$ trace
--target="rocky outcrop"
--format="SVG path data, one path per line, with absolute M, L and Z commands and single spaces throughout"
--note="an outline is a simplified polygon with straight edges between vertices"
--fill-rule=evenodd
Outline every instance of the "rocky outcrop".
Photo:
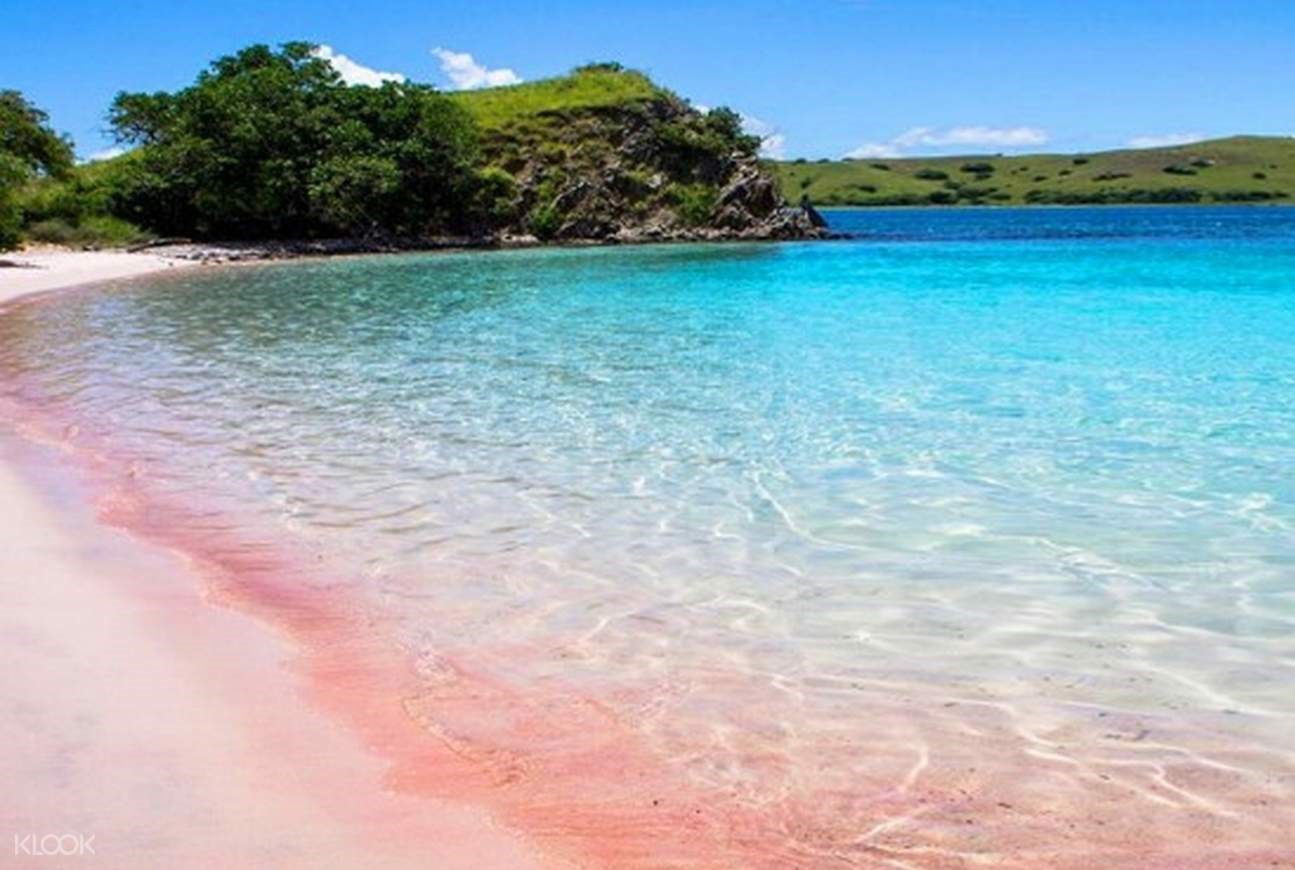
M 806 239 L 826 236 L 824 225 L 814 210 L 790 205 L 780 194 L 774 177 L 761 165 L 751 141 L 732 142 L 712 133 L 705 116 L 680 99 L 665 95 L 658 99 L 630 105 L 539 115 L 530 124 L 494 132 L 484 144 L 488 163 L 509 175 L 515 185 L 513 196 L 502 210 L 510 216 L 500 236 L 506 243 L 527 240 L 619 242 L 744 239 Z

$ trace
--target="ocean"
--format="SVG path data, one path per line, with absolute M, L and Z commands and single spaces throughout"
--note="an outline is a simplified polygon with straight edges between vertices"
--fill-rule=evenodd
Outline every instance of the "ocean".
M 507 823 L 575 849 L 617 830 L 616 861 L 711 866 L 953 866 L 995 860 L 1027 866 L 1247 866 L 1295 860 L 1295 303 L 1295 210 L 1278 207 L 828 210 L 841 241 L 551 249 L 390 255 L 198 270 L 47 295 L 0 311 L 0 393 L 28 431 L 62 445 L 92 483 L 106 520 L 190 554 L 210 575 L 214 598 L 296 631 L 306 645 L 375 648 L 403 674 L 391 699 L 426 736 L 432 760 L 403 759 L 396 786 L 464 796 L 446 777 L 475 777 L 465 798 L 495 808 Z

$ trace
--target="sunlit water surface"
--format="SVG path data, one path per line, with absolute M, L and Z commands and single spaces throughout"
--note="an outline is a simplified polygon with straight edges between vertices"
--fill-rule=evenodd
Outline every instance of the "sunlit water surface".
M 922 812 L 877 814 L 877 796 L 944 799 L 958 791 L 1000 830 L 1012 828 L 1011 812 L 1055 813 L 1090 844 L 1132 812 L 1152 845 L 1180 826 L 1274 846 L 1295 785 L 1295 210 L 1203 209 L 840 211 L 831 220 L 855 239 L 827 244 L 676 246 L 391 256 L 222 269 L 63 295 L 0 317 L 0 373 L 9 396 L 77 418 L 69 440 L 98 432 L 123 465 L 171 494 L 200 494 L 252 514 L 248 532 L 287 540 L 383 603 L 413 655 L 472 657 L 509 685 L 552 685 L 600 700 L 631 723 L 665 763 L 749 806 L 823 801 L 847 837 L 896 854 L 928 839 L 955 854 L 994 849 L 952 828 L 923 832 Z

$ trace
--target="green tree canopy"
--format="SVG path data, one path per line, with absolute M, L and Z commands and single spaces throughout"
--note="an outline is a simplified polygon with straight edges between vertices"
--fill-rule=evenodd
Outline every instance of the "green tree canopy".
M 470 116 L 455 103 L 426 85 L 388 82 L 378 88 L 346 85 L 331 65 L 316 56 L 313 44 L 293 41 L 276 50 L 258 44 L 216 61 L 191 86 L 174 93 L 118 94 L 109 116 L 119 140 L 140 146 L 120 190 L 120 210 L 157 232 L 246 238 L 381 233 L 417 235 L 461 229 L 473 218 L 463 204 L 473 201 L 476 132 Z
M 73 166 L 73 149 L 67 138 L 55 133 L 49 126 L 47 114 L 26 100 L 20 92 L 12 90 L 0 90 L 0 153 L 20 162 L 28 173 L 56 176 L 66 173 Z
M 21 211 L 15 201 L 15 194 L 18 188 L 35 176 L 64 176 L 73 166 L 73 154 L 70 142 L 49 127 L 47 114 L 25 99 L 22 94 L 13 90 L 0 90 L 0 251 L 16 246 L 21 222 Z

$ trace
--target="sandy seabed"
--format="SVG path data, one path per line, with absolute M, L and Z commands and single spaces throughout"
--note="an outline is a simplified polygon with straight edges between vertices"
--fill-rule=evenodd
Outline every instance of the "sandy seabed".
M 1227 838 L 1227 829 L 1181 829 L 1184 847 L 1174 858 L 1144 850 L 1146 819 L 1118 818 L 1103 855 L 1039 858 L 1062 819 L 1082 818 L 1093 793 L 1050 788 L 1056 804 L 1028 816 L 1007 803 L 985 808 L 958 803 L 958 782 L 937 782 L 928 806 L 912 786 L 928 765 L 924 752 L 876 809 L 882 822 L 858 834 L 858 851 L 805 862 L 780 860 L 766 847 L 782 838 L 815 839 L 752 810 L 744 816 L 703 800 L 642 751 L 600 710 L 496 692 L 484 682 L 446 672 L 440 691 L 419 700 L 401 682 L 401 665 L 365 633 L 364 615 L 306 600 L 258 557 L 243 585 L 213 583 L 200 551 L 97 499 L 95 489 L 0 396 L 0 619 L 0 838 L 0 854 L 17 866 L 186 867 L 380 867 L 855 866 L 1170 867 L 1289 866 L 1289 852 L 1261 845 L 1236 857 L 1201 854 L 1191 846 Z M 28 267 L 0 269 L 0 306 L 25 295 L 193 265 L 151 254 L 51 253 L 17 256 Z M 925 813 L 938 841 L 969 843 L 971 809 L 1009 818 L 979 835 L 978 853 L 944 850 L 920 841 L 875 848 L 869 839 L 901 834 L 902 823 Z M 492 727 L 535 745 L 484 756 L 445 730 L 447 721 L 469 734 Z M 591 737 L 587 753 L 551 761 L 540 749 L 561 743 L 553 722 Z M 876 709 L 870 715 L 880 733 L 890 721 L 897 746 L 913 724 L 906 711 Z M 30 854 L 51 837 L 90 845 L 94 856 Z M 972 738 L 949 735 L 944 749 L 959 744 L 977 759 L 994 749 Z M 223 551 L 238 565 L 236 541 Z M 1255 807 L 1260 820 L 1281 811 Z
M 80 481 L 59 462 L 58 449 L 22 438 L 22 422 L 6 410 L 0 417 L 0 614 L 0 831 L 3 866 L 183 867 L 534 867 L 552 865 L 532 846 L 497 824 L 485 810 L 391 790 L 384 781 L 386 763 L 312 703 L 292 668 L 294 646 L 236 611 L 207 604 L 202 580 L 183 556 L 139 541 L 100 522 Z M 148 254 L 44 252 L 6 257 L 24 266 L 0 268 L 0 304 L 34 293 L 191 265 Z

